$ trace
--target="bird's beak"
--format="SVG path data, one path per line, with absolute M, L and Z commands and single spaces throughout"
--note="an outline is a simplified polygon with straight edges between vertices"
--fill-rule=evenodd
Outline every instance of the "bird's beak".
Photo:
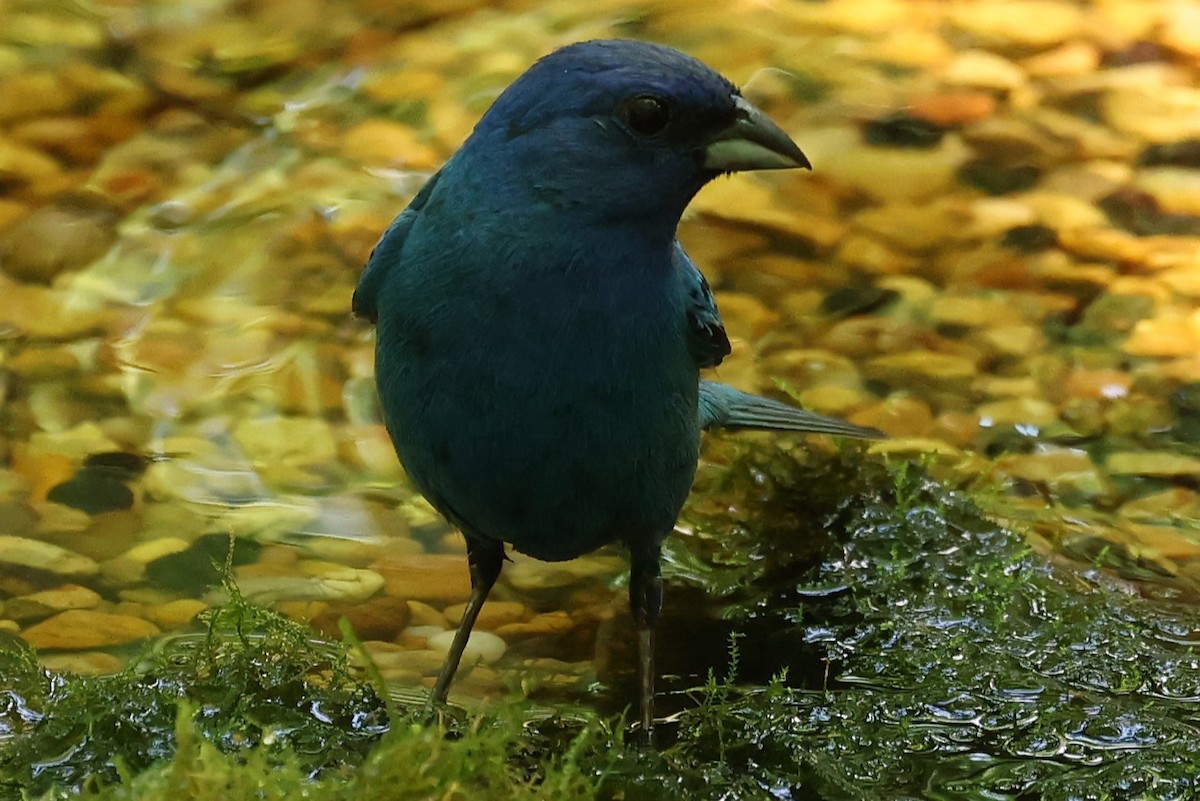
M 703 166 L 707 169 L 723 172 L 768 169 L 786 169 L 800 167 L 811 169 L 811 165 L 806 156 L 787 134 L 760 110 L 739 95 L 734 98 L 737 116 L 735 123 L 719 132 L 703 150 Z

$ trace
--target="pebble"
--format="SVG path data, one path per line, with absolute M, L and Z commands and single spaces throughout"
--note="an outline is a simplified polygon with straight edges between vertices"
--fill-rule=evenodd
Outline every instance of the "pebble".
M 495 634 L 480 630 L 472 630 L 462 656 L 463 665 L 467 666 L 481 662 L 488 665 L 496 663 L 504 654 L 507 648 L 505 640 Z M 430 650 L 443 656 L 448 652 L 456 634 L 454 630 L 446 630 L 430 636 L 427 641 Z
M 201 600 L 188 598 L 183 598 L 146 607 L 146 618 L 163 629 L 176 629 L 188 626 L 195 620 L 196 616 L 208 608 L 208 604 Z
M 43 571 L 60 576 L 79 577 L 92 576 L 99 572 L 99 566 L 95 560 L 47 542 L 21 537 L 0 535 L 0 563 L 11 567 L 26 568 Z
M 412 615 L 409 602 L 394 596 L 372 597 L 363 603 L 334 606 L 311 618 L 313 628 L 331 637 L 340 637 L 340 620 L 347 620 L 360 640 L 391 640 L 403 629 L 409 625 Z
M 628 567 L 624 558 L 601 551 L 565 562 L 539 562 L 530 558 L 514 556 L 511 564 L 506 564 L 503 577 L 513 589 L 528 592 L 573 587 L 589 579 L 612 577 L 626 571 Z
M 1028 454 L 1011 454 L 1003 456 L 996 461 L 997 468 L 1004 473 L 1015 478 L 1057 488 L 1058 493 L 1068 489 L 1095 497 L 1111 492 L 1111 484 L 1085 451 L 1072 449 L 1059 449 Z
M 334 461 L 337 453 L 336 441 L 329 424 L 320 419 L 272 416 L 242 419 L 233 427 L 232 436 L 247 456 L 259 465 L 273 465 L 306 466 L 326 464 Z
M 566 611 L 557 611 L 537 615 L 529 620 L 506 623 L 497 627 L 495 633 L 506 640 L 548 635 L 559 635 L 572 631 L 576 625 L 575 620 Z
M 1173 0 L 1173 2 L 1166 3 L 1162 9 L 1161 32 L 1160 36 L 1163 44 L 1181 54 L 1195 58 L 1200 56 L 1200 4 L 1192 0 Z
M 25 629 L 19 634 L 27 643 L 37 649 L 58 650 L 87 650 L 127 644 L 159 634 L 161 630 L 152 623 L 137 617 L 89 610 L 76 609 L 62 612 Z
M 93 609 L 101 603 L 101 596 L 93 590 L 80 585 L 66 584 L 57 587 L 10 599 L 4 603 L 4 616 L 16 620 L 38 619 L 47 617 L 58 612 L 75 609 Z
M 372 659 L 385 678 L 393 680 L 410 681 L 426 676 L 436 675 L 445 659 L 445 651 L 426 649 L 411 650 L 391 643 L 370 641 L 363 643 Z M 354 663 L 358 661 L 352 651 L 350 662 Z M 464 659 L 464 667 L 471 664 Z
M 982 42 L 1007 47 L 1047 47 L 1069 40 L 1082 31 L 1083 15 L 1079 8 L 1071 3 L 1054 0 L 1006 0 L 998 2 L 956 4 L 949 8 L 949 21 L 957 28 Z
M 1105 461 L 1105 466 L 1109 473 L 1116 476 L 1134 475 L 1156 477 L 1200 477 L 1200 458 L 1174 452 L 1154 451 L 1130 451 L 1111 453 Z
M 410 126 L 388 120 L 372 119 L 360 123 L 345 133 L 342 142 L 343 153 L 349 158 L 360 161 L 368 165 L 419 170 L 434 170 L 439 164 L 439 154 L 435 149 L 420 141 L 419 133 Z
M 111 675 L 121 670 L 125 663 L 118 657 L 102 651 L 85 651 L 77 653 L 65 652 L 61 653 L 39 654 L 38 660 L 42 667 L 53 672 L 89 676 Z
M 963 221 L 966 212 L 959 203 L 916 203 L 898 201 L 867 207 L 853 217 L 854 225 L 873 236 L 881 237 L 909 252 L 923 252 L 955 240 L 961 233 Z
M 370 598 L 384 586 L 384 577 L 371 570 L 337 567 L 317 576 L 243 576 L 239 574 L 238 586 L 243 595 L 256 603 L 267 605 L 281 601 L 305 601 L 360 602 Z
M 976 411 L 980 420 L 980 425 L 986 428 L 1009 425 L 1016 426 L 1031 426 L 1044 427 L 1058 421 L 1058 414 L 1054 405 L 1041 399 L 1028 397 L 1018 397 L 981 404 Z
M 951 85 L 993 90 L 1010 91 L 1020 87 L 1026 82 L 1027 77 L 1019 65 L 997 54 L 982 50 L 969 50 L 957 55 L 942 72 L 942 80 Z
M 1183 521 L 1200 517 L 1200 493 L 1179 487 L 1173 487 L 1166 490 L 1137 498 L 1122 504 L 1118 511 L 1121 516 L 1130 519 L 1147 521 L 1176 520 Z
M 26 3 L 5 20 L 0 101 L 0 328 L 17 345 L 0 355 L 0 401 L 22 432 L 0 448 L 0 547 L 7 632 L 69 612 L 100 612 L 171 630 L 189 625 L 206 601 L 183 597 L 163 559 L 188 569 L 205 537 L 232 532 L 263 547 L 239 572 L 259 599 L 331 633 L 343 614 L 365 635 L 421 648 L 380 652 L 386 676 L 419 683 L 438 671 L 443 655 L 423 646 L 455 624 L 470 587 L 460 537 L 411 494 L 376 409 L 370 336 L 345 314 L 358 270 L 391 218 L 464 137 L 496 92 L 554 39 L 543 27 L 552 16 L 574 37 L 613 34 L 612 25 L 560 9 L 444 20 L 446 9 L 368 1 L 376 26 L 356 29 L 348 7 L 215 21 L 206 10 L 183 26 L 170 14 L 151 38 L 131 34 L 124 9 L 103 21 Z M 759 392 L 784 379 L 808 407 L 882 427 L 894 436 L 871 449 L 909 459 L 933 451 L 955 480 L 985 472 L 987 460 L 970 450 L 995 441 L 995 427 L 1032 426 L 1091 438 L 1097 458 L 1029 435 L 1030 453 L 1003 453 L 993 465 L 1021 482 L 1043 483 L 1073 515 L 1098 497 L 1130 526 L 1096 523 L 1100 536 L 1200 564 L 1181 522 L 1195 518 L 1194 457 L 1168 448 L 1137 450 L 1150 432 L 1185 429 L 1173 396 L 1200 380 L 1200 259 L 1197 241 L 1200 96 L 1188 61 L 1200 53 L 1200 5 L 1193 0 L 1083 4 L 1061 0 L 914 4 L 900 0 L 836 0 L 747 7 L 736 21 L 718 7 L 645 14 L 654 30 L 723 68 L 792 133 L 814 162 L 814 173 L 741 175 L 714 182 L 697 196 L 680 234 L 716 289 L 736 348 L 719 378 Z M 574 564 L 544 565 L 517 557 L 479 624 L 509 640 L 568 631 L 572 616 L 502 599 L 517 589 L 578 603 L 628 566 L 609 552 Z M 107 476 L 99 493 L 87 457 L 116 450 L 164 455 L 140 475 Z M 86 650 L 51 656 L 66 670 L 109 672 L 117 659 Z M 93 60 L 116 35 L 143 70 L 120 70 Z M 350 74 L 321 77 L 313 53 L 358 66 Z M 495 686 L 495 671 L 464 671 L 465 686 Z M 57 55 L 35 64 L 28 54 L 42 49 Z M 218 125 L 201 109 L 227 109 Z
M 465 555 L 422 554 L 400 557 L 386 556 L 372 563 L 369 568 L 383 577 L 385 594 L 428 603 L 446 603 L 464 601 L 470 594 L 470 584 Z
M 1164 311 L 1160 316 L 1138 321 L 1134 326 L 1130 336 L 1120 347 L 1124 352 L 1134 356 L 1161 357 L 1186 356 L 1200 351 L 1200 311 L 1187 313 L 1176 311 Z
M 1150 195 L 1156 200 L 1161 209 L 1167 212 L 1200 216 L 1200 170 L 1175 167 L 1164 167 L 1140 171 L 1134 180 L 1133 186 Z
M 857 132 L 841 128 L 815 129 L 805 136 L 805 148 L 814 162 L 823 163 L 822 171 L 826 178 L 839 181 L 864 193 L 878 202 L 921 201 L 947 193 L 956 183 L 956 173 L 971 155 L 960 136 L 946 135 L 936 148 L 917 150 L 898 150 L 857 144 L 859 138 Z
M 916 350 L 881 356 L 869 360 L 864 366 L 865 372 L 885 380 L 897 381 L 903 383 L 914 378 L 924 379 L 942 384 L 961 382 L 976 376 L 976 367 L 974 361 L 965 357 L 949 354 Z
M 480 612 L 475 625 L 476 629 L 487 631 L 495 631 L 508 624 L 524 622 L 532 617 L 532 611 L 523 603 L 512 601 L 489 600 Z M 457 626 L 462 618 L 466 603 L 448 605 L 443 611 L 445 622 L 452 626 Z
M 914 117 L 925 120 L 944 128 L 955 127 L 990 118 L 996 112 L 997 102 L 994 95 L 984 91 L 958 91 L 956 92 L 942 92 L 910 97 L 905 110 Z
M 1200 137 L 1200 89 L 1183 86 L 1160 86 L 1150 93 L 1134 87 L 1116 88 L 1100 97 L 1100 106 L 1106 122 L 1117 131 L 1149 143 L 1165 143 Z M 0 160 L 3 152 L 0 148 Z
M 0 235 L 0 267 L 11 276 L 22 280 L 48 283 L 65 271 L 83 269 L 106 252 L 116 240 L 116 215 L 104 206 L 93 204 L 66 204 L 44 207 L 34 212 Z

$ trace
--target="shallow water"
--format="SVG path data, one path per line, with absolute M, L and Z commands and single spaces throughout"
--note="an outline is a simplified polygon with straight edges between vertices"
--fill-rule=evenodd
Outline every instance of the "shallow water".
M 696 199 L 679 235 L 712 283 L 736 350 L 716 375 L 752 391 L 791 391 L 808 407 L 888 431 L 867 459 L 926 459 L 933 476 L 971 490 L 1041 552 L 1101 576 L 1109 591 L 1193 604 L 1200 570 L 1200 310 L 1199 8 L 1186 2 L 944 4 L 887 0 L 762 4 L 565 4 L 230 2 L 0 2 L 0 457 L 0 627 L 36 645 L 46 666 L 89 673 L 115 671 L 142 639 L 184 630 L 214 600 L 215 562 L 231 565 L 245 595 L 332 634 L 347 615 L 389 679 L 406 687 L 428 682 L 468 588 L 461 541 L 405 483 L 374 406 L 371 330 L 348 315 L 350 295 L 370 247 L 431 171 L 452 152 L 493 97 L 536 57 L 567 41 L 615 34 L 674 44 L 720 69 L 791 133 L 816 165 L 812 174 L 743 175 L 715 182 Z M 578 698 L 596 677 L 620 684 L 630 662 L 618 551 L 551 566 L 515 557 L 480 623 L 484 661 L 456 684 L 456 698 L 475 699 L 536 682 L 535 699 Z M 680 687 L 701 677 L 726 645 L 706 613 L 677 619 Z M 712 493 L 732 444 L 712 445 L 684 531 L 726 497 Z M 694 569 L 686 545 L 673 549 L 670 570 L 683 580 Z

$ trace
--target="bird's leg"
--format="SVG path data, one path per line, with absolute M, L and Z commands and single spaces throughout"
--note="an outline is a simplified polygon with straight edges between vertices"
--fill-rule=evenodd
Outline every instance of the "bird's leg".
M 656 546 L 633 550 L 631 561 L 630 598 L 632 614 L 638 637 L 640 722 L 647 743 L 652 744 L 652 737 L 654 717 L 654 627 L 661 611 L 663 599 L 663 587 L 660 572 L 660 549 Z
M 472 590 L 454 639 L 438 676 L 431 695 L 431 706 L 443 704 L 446 700 L 450 684 L 458 668 L 471 632 L 480 611 L 500 573 L 505 556 L 502 543 L 468 537 L 466 541 L 469 571 Z

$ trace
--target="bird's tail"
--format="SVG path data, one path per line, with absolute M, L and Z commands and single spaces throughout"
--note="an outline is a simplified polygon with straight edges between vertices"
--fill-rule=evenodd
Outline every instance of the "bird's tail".
M 781 430 L 869 439 L 883 438 L 885 434 L 877 429 L 859 426 L 840 420 L 813 413 L 785 403 L 743 392 L 724 384 L 701 380 L 699 399 L 701 425 L 702 429 L 752 429 Z

